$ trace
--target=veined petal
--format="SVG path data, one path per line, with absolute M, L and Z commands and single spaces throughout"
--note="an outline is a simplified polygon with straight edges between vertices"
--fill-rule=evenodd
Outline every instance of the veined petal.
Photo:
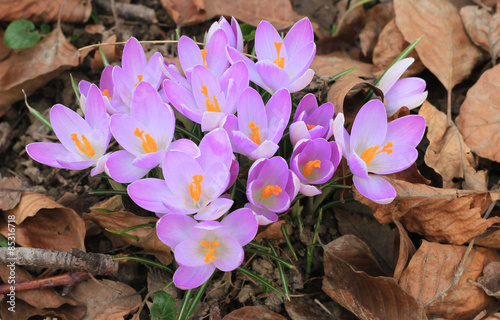
M 243 261 L 244 257 L 244 251 L 242 247 L 238 241 L 231 236 L 227 236 L 229 237 L 225 237 L 219 241 L 220 245 L 216 249 L 216 257 L 213 263 L 215 267 L 222 271 L 227 272 L 231 271 L 235 269 L 240 266 Z
M 159 165 L 161 163 L 163 155 L 165 152 L 165 150 L 158 150 L 160 151 L 150 153 L 142 154 L 136 157 L 133 162 L 133 165 L 139 168 L 142 168 L 148 170 L 152 169 Z
M 148 178 L 135 181 L 127 187 L 127 192 L 134 202 L 143 208 L 150 211 L 157 213 L 163 214 L 168 213 L 168 211 L 163 204 L 162 197 L 166 195 L 170 195 L 171 193 L 163 179 Z
M 382 102 L 378 100 L 371 100 L 364 105 L 357 114 L 352 126 L 351 135 L 351 149 L 353 149 L 360 155 L 367 149 L 381 144 L 385 139 L 387 128 L 387 118 L 385 108 Z
M 127 42 L 124 48 L 122 59 L 122 65 L 124 70 L 132 75 L 136 75 L 141 74 L 143 70 L 147 63 L 146 57 L 143 49 L 141 45 L 137 39 L 132 36 Z
M 59 143 L 40 142 L 37 142 L 26 145 L 26 150 L 30 157 L 37 161 L 46 165 L 59 168 L 63 168 L 56 159 L 60 155 L 65 154 L 70 152 L 63 145 Z
M 163 242 L 170 247 L 175 249 L 178 244 L 186 240 L 189 240 L 189 234 L 191 229 L 198 224 L 197 221 L 190 217 L 185 215 L 173 214 L 169 214 L 161 217 L 157 222 L 156 231 L 159 239 Z
M 291 93 L 297 92 L 303 89 L 308 86 L 311 82 L 313 78 L 315 73 L 312 69 L 308 69 L 306 72 L 296 79 L 289 83 L 286 87 L 290 92 Z
M 72 134 L 76 134 L 80 140 L 83 133 L 89 140 L 92 129 L 88 123 L 80 116 L 75 112 L 68 108 L 60 104 L 56 104 L 50 111 L 50 120 L 54 131 L 56 135 L 66 149 L 73 153 L 80 155 L 82 158 L 86 156 L 88 160 L 90 157 L 82 153 L 77 147 L 76 143 L 72 139 Z
M 421 93 L 404 97 L 398 100 L 393 100 L 389 102 L 386 104 L 386 108 L 388 116 L 392 116 L 397 110 L 403 106 L 404 106 L 411 110 L 419 106 L 426 100 L 428 93 L 427 91 Z
M 318 195 L 322 193 L 321 189 L 320 189 L 317 187 L 311 185 L 303 184 L 301 182 L 300 189 L 300 193 L 302 193 L 304 195 L 309 197 Z
M 386 145 L 388 141 L 392 141 L 394 145 L 398 145 L 402 144 L 411 146 L 416 147 L 420 142 L 422 138 L 425 131 L 426 122 L 424 117 L 417 115 L 410 115 L 392 121 L 388 123 L 387 133 L 386 138 L 383 145 Z
M 267 86 L 272 89 L 272 93 L 277 90 L 286 87 L 290 83 L 290 79 L 288 73 L 283 69 L 279 67 L 270 60 L 261 60 L 256 63 L 256 67 L 257 71 L 262 79 L 263 83 Z
M 311 23 L 307 17 L 305 17 L 294 24 L 287 34 L 284 39 L 284 43 L 287 49 L 289 57 L 296 55 L 298 50 L 309 43 L 314 41 L 314 34 Z
M 225 130 L 221 129 L 216 129 L 207 134 L 201 141 L 199 147 L 201 155 L 196 160 L 205 171 L 209 168 L 214 164 L 218 163 L 222 163 L 226 168 L 230 168 L 232 161 L 233 154 L 231 149 L 230 144 L 229 138 Z
M 224 71 L 228 68 L 229 64 L 225 54 L 225 47 L 228 43 L 228 39 L 224 31 L 222 29 L 215 31 L 209 40 L 206 46 L 207 51 L 206 56 L 206 63 L 211 72 L 218 78 L 222 75 Z
M 392 185 L 388 181 L 383 178 L 379 176 L 373 175 L 369 175 L 368 179 L 365 179 L 355 176 L 352 177 L 354 185 L 359 192 L 364 196 L 379 204 L 387 204 L 392 202 L 396 196 L 396 191 Z
M 233 200 L 222 198 L 218 198 L 213 201 L 207 206 L 198 211 L 194 218 L 198 220 L 215 220 L 219 218 L 226 213 L 230 209 L 234 202 Z
M 198 46 L 193 40 L 186 36 L 182 36 L 179 40 L 178 47 L 179 58 L 181 65 L 182 69 L 185 71 L 197 65 L 203 65 L 203 60 L 201 52 Z
M 59 154 L 56 159 L 59 164 L 64 168 L 71 170 L 81 170 L 86 169 L 90 167 L 95 164 L 97 160 L 86 160 L 82 159 L 79 155 L 72 153 L 67 153 L 65 154 Z
M 189 239 L 178 244 L 175 248 L 175 259 L 178 264 L 190 267 L 201 267 L 207 264 L 204 260 L 205 260 L 206 254 L 201 248 L 200 242 Z
M 255 48 L 257 57 L 259 61 L 266 60 L 273 61 L 278 58 L 277 45 L 276 47 L 275 43 L 283 43 L 283 40 L 278 33 L 274 27 L 267 21 L 262 20 L 257 27 L 255 37 Z M 280 57 L 284 57 L 286 66 L 288 58 L 286 51 L 286 47 L 282 45 L 280 49 Z
M 129 152 L 125 150 L 120 150 L 111 154 L 106 162 L 108 173 L 112 179 L 120 183 L 130 183 L 138 180 L 145 176 L 149 171 L 149 169 L 140 168 L 132 164 L 136 157 L 136 156 Z
M 241 208 L 234 211 L 225 217 L 221 222 L 224 225 L 229 228 L 231 232 L 231 236 L 239 242 L 240 246 L 244 246 L 250 242 L 255 236 L 257 232 L 258 226 L 255 216 L 251 209 L 245 208 Z
M 215 270 L 215 266 L 211 263 L 205 265 L 201 267 L 195 267 L 179 266 L 175 273 L 173 277 L 174 284 L 181 289 L 192 289 L 198 287 L 208 280 Z
M 350 137 L 347 131 L 344 127 L 345 118 L 344 117 L 343 113 L 339 113 L 333 122 L 333 133 L 335 140 L 340 147 L 342 151 L 342 155 L 347 159 L 349 155 L 351 150 L 350 145 Z
M 229 61 L 233 64 L 239 61 L 244 61 L 246 68 L 247 66 L 249 80 L 253 82 L 263 88 L 267 88 L 262 79 L 260 75 L 257 71 L 255 63 L 243 54 L 231 47 L 226 46 L 226 51 Z
M 368 166 L 368 171 L 378 174 L 389 174 L 401 171 L 411 166 L 416 160 L 418 156 L 418 151 L 414 147 L 406 145 L 395 145 L 389 149 L 393 151 L 389 154 L 383 152 L 375 155 L 371 161 Z
M 350 169 L 353 174 L 354 175 L 364 179 L 368 179 L 368 169 L 366 164 L 364 160 L 363 160 L 357 155 L 355 151 L 351 152 L 347 160 Z
M 268 225 L 274 222 L 278 221 L 278 215 L 275 213 L 267 209 L 257 207 L 250 203 L 246 203 L 248 204 L 245 204 L 245 208 L 247 208 L 251 210 L 255 216 L 255 217 L 257 221 L 258 225 Z
M 377 86 L 385 95 L 399 79 L 402 75 L 414 61 L 412 57 L 403 59 L 396 63 L 389 69 L 386 72 L 382 77 L 377 85 Z

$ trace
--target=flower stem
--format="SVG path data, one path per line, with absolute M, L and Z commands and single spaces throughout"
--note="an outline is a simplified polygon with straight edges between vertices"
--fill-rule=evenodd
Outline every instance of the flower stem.
M 183 320 L 188 318 L 187 310 L 188 308 L 190 299 L 193 289 L 189 289 L 185 291 L 183 298 L 182 303 L 179 309 L 179 312 L 177 316 L 177 320 Z

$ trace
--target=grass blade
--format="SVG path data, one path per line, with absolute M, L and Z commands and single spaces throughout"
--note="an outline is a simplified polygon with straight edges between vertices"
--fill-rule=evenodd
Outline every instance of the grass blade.
M 249 270 L 242 267 L 238 267 L 236 270 L 242 273 L 252 279 L 260 283 L 264 286 L 276 292 L 282 296 L 284 296 L 283 292 L 282 292 L 273 286 L 263 278 L 260 276 Z
M 113 260 L 129 260 L 139 262 L 158 268 L 162 269 L 172 274 L 174 273 L 170 268 L 160 263 L 147 259 L 139 257 L 127 256 L 121 256 L 117 257 L 114 257 Z
M 285 241 L 295 260 L 298 260 L 298 258 L 293 248 L 288 232 L 284 223 L 281 226 L 281 230 Z
M 283 290 L 286 298 L 290 301 L 289 295 L 290 295 L 289 289 L 288 286 L 288 282 L 285 271 L 284 272 L 283 264 L 277 260 L 276 261 L 276 262 L 282 283 Z M 279 256 L 278 252 L 271 242 L 267 239 L 268 244 L 271 249 L 272 253 L 278 258 Z

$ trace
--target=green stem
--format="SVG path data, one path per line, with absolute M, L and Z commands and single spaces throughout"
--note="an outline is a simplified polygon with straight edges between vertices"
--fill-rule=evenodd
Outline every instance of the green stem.
M 276 292 L 282 296 L 284 296 L 283 292 L 282 292 L 273 286 L 267 281 L 260 276 L 242 267 L 238 267 L 236 270 L 242 273 L 258 282 L 259 282 L 264 286 Z
M 244 248 L 245 252 L 258 254 L 264 256 L 268 257 L 274 260 L 278 263 L 280 263 L 288 267 L 288 268 L 292 268 L 294 267 L 293 264 L 290 263 L 284 260 L 278 256 L 263 251 L 251 249 L 252 248 Z
M 187 313 L 187 309 L 189 305 L 190 296 L 191 296 L 193 289 L 189 289 L 185 291 L 183 298 L 182 303 L 179 309 L 179 312 L 177 316 L 177 320 L 183 320 L 188 318 Z
M 176 131 L 178 131 L 184 134 L 189 137 L 192 141 L 199 143 L 201 140 L 201 139 L 189 131 L 182 127 L 178 125 L 176 125 Z
M 155 267 L 162 269 L 170 273 L 171 274 L 175 273 L 169 268 L 160 263 L 147 259 L 138 257 L 128 256 L 121 256 L 119 257 L 114 257 L 113 260 L 127 260 L 139 262 Z
M 270 248 L 256 243 L 252 241 L 247 244 L 247 245 L 251 246 L 257 249 L 269 251 L 271 250 Z
M 89 194 L 100 195 L 128 195 L 127 191 L 125 190 L 91 190 L 90 189 Z
M 186 315 L 186 319 L 188 319 L 192 314 L 201 299 L 202 295 L 205 293 L 208 286 L 215 272 L 214 272 L 205 283 L 204 282 L 201 286 L 196 292 L 192 299 L 188 309 L 187 310 Z
M 281 230 L 285 241 L 295 260 L 298 260 L 298 258 L 295 252 L 289 236 L 285 223 L 284 222 L 281 226 Z
M 306 279 L 310 277 L 309 276 L 312 264 L 312 260 L 319 230 L 319 227 L 321 223 L 323 210 L 323 206 L 319 211 L 317 221 L 316 223 L 312 241 L 311 245 L 308 247 L 307 252 L 307 256 L 306 275 Z
M 288 286 L 288 282 L 286 276 L 286 274 L 284 270 L 283 265 L 278 259 L 274 259 L 276 260 L 276 265 L 277 265 L 280 276 L 281 282 L 282 280 L 282 285 L 285 296 L 288 300 L 290 300 L 289 295 L 290 295 Z M 279 255 L 277 250 L 276 249 L 268 239 L 267 242 L 272 251 L 272 252 L 275 256 L 275 258 L 279 258 Z

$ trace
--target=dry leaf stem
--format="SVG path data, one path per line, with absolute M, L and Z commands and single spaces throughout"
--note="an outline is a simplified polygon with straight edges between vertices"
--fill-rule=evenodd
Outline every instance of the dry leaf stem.
M 90 274 L 86 272 L 70 272 L 64 274 L 46 278 L 16 283 L 15 286 L 15 292 L 38 289 L 42 289 L 61 286 L 70 287 L 90 278 Z M 2 284 L 0 287 L 0 294 L 6 294 L 10 292 L 12 284 Z

